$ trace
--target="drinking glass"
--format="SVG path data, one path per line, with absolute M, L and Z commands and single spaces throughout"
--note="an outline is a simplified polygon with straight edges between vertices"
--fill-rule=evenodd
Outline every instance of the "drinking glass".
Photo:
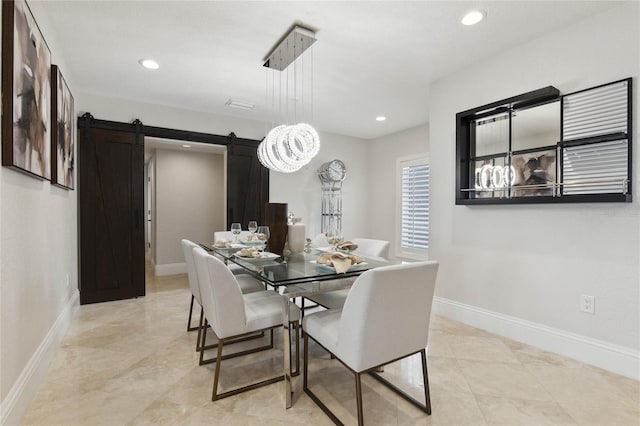
M 267 226 L 258 226 L 256 235 L 258 240 L 263 242 L 262 250 L 264 251 L 266 248 L 268 239 L 270 238 L 270 234 L 269 227 Z
M 250 221 L 248 225 L 248 229 L 251 233 L 252 235 L 251 240 L 254 240 L 256 231 L 257 231 L 258 226 L 256 221 Z
M 324 233 L 326 237 L 328 242 L 334 251 L 337 250 L 337 245 L 341 243 L 344 239 L 344 238 L 341 233 L 334 231 L 328 231 Z
M 334 235 L 333 231 L 332 231 L 329 230 L 324 233 L 328 243 L 330 246 L 333 245 L 333 241 Z
M 241 232 L 241 224 L 239 223 L 232 223 L 231 226 L 231 231 L 235 238 L 235 243 L 238 243 L 238 236 Z

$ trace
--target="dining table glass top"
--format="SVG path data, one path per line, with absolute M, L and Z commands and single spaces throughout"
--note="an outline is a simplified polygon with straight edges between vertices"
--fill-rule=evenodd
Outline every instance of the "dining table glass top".
M 365 271 L 373 268 L 400 263 L 399 261 L 386 260 L 378 258 L 366 258 L 360 263 L 352 265 L 345 273 L 337 273 L 334 267 L 318 263 L 318 257 L 324 253 L 333 252 L 330 248 L 313 248 L 308 252 L 297 253 L 286 256 L 281 256 L 266 252 L 262 258 L 249 259 L 241 257 L 238 253 L 242 248 L 239 244 L 228 248 L 217 248 L 210 244 L 206 247 L 226 260 L 240 266 L 261 280 L 275 287 L 318 281 L 334 280 L 338 278 L 358 276 Z

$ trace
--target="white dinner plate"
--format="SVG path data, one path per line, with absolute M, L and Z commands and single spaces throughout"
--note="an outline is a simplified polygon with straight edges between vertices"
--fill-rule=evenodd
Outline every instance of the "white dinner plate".
M 328 246 L 329 247 L 311 247 L 314 249 L 318 251 L 325 252 L 335 252 L 335 251 L 332 247 Z
M 241 248 L 245 248 L 246 246 L 242 244 L 238 243 L 229 243 L 229 246 L 225 247 L 216 246 L 216 244 L 213 244 L 212 247 L 218 249 L 222 249 Z
M 250 240 L 246 241 L 241 241 L 241 244 L 245 246 L 259 246 L 264 245 L 264 241 L 254 240 Z

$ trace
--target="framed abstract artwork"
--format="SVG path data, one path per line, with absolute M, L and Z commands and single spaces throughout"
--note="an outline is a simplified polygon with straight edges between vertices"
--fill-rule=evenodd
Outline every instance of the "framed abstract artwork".
M 69 189 L 74 189 L 74 99 L 57 65 L 51 65 L 51 122 L 52 126 L 51 139 L 51 183 L 55 185 Z
M 51 146 L 50 139 L 51 125 L 50 118 L 51 96 L 50 75 L 51 53 L 26 2 L 22 0 L 8 0 L 2 2 L 2 49 L 3 53 L 2 68 L 2 164 L 43 179 L 51 179 Z

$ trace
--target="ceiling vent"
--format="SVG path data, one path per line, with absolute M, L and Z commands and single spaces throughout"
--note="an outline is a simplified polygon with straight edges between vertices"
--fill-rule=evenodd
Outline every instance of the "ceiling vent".
M 239 109 L 246 110 L 252 110 L 255 106 L 256 105 L 246 102 L 239 101 L 237 100 L 229 99 L 225 104 L 226 106 Z

